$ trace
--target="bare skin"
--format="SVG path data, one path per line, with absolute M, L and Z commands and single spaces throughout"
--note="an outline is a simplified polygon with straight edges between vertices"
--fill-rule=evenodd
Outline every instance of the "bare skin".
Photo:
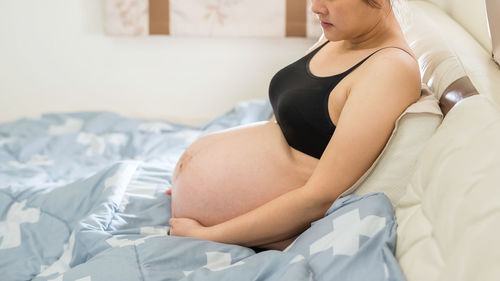
M 198 139 L 182 155 L 175 168 L 171 192 L 174 217 L 170 222 L 172 235 L 195 237 L 214 241 L 282 250 L 313 221 L 319 219 L 338 196 L 358 179 L 369 168 L 388 140 L 396 119 L 408 106 L 420 97 L 420 72 L 415 58 L 396 48 L 387 48 L 377 53 L 341 81 L 330 94 L 328 105 L 330 118 L 337 128 L 320 160 L 291 148 L 287 143 L 277 123 L 273 120 L 256 123 L 219 132 Z M 361 0 L 313 0 L 312 9 L 322 21 L 333 23 L 332 27 L 324 29 L 324 35 L 310 50 L 314 49 L 327 40 L 331 41 L 312 58 L 309 68 L 315 76 L 330 76 L 344 71 L 376 50 L 388 46 L 396 46 L 411 52 L 393 15 L 387 0 L 378 0 L 385 7 L 379 10 L 369 6 Z

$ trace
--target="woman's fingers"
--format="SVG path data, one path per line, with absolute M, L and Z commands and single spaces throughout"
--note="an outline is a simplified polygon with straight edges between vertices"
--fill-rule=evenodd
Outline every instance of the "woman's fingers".
M 205 228 L 198 221 L 186 218 L 172 218 L 169 220 L 170 230 L 170 235 L 176 236 L 180 236 L 198 238 L 202 238 L 202 235 Z

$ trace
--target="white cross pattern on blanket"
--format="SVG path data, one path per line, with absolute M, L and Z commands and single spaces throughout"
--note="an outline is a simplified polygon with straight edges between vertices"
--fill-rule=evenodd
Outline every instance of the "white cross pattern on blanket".
M 70 118 L 66 120 L 64 124 L 60 125 L 51 125 L 48 130 L 49 135 L 62 135 L 74 133 L 79 132 L 83 126 L 85 120 L 73 118 Z
M 353 255 L 359 250 L 359 236 L 362 235 L 372 237 L 385 227 L 386 223 L 386 218 L 373 215 L 366 216 L 363 220 L 360 220 L 359 209 L 355 209 L 340 216 L 333 220 L 333 231 L 324 236 L 315 242 L 310 247 L 310 256 L 333 247 L 333 255 Z
M 70 236 L 67 242 L 63 247 L 63 252 L 59 259 L 53 263 L 49 266 L 45 265 L 41 265 L 40 272 L 37 277 L 44 277 L 49 276 L 56 273 L 60 274 L 61 281 L 62 279 L 62 274 L 71 268 L 69 265 L 71 261 L 75 242 L 75 232 L 73 231 Z
M 143 123 L 138 126 L 139 131 L 152 132 L 156 134 L 160 134 L 163 131 L 170 131 L 174 130 L 174 127 L 172 125 L 160 122 L 149 122 L 147 123 Z
M 28 161 L 24 163 L 15 161 L 9 161 L 9 165 L 20 169 L 31 168 L 45 166 L 50 166 L 54 165 L 54 161 L 49 159 L 47 155 L 34 154 Z
M 82 133 L 84 132 L 78 134 L 77 143 L 89 146 L 86 152 L 86 156 L 94 156 L 103 155 L 108 144 L 118 146 L 123 145 L 127 142 L 127 137 L 123 134 L 114 133 L 101 136 L 96 135 L 88 133 Z
M 140 234 L 149 235 L 135 240 L 123 239 L 118 239 L 114 236 L 106 240 L 106 241 L 110 246 L 115 247 L 124 247 L 134 245 L 136 246 L 145 243 L 145 240 L 148 239 L 155 237 L 167 236 L 168 235 L 169 227 L 162 227 L 158 228 L 152 227 L 142 227 L 140 230 Z
M 219 271 L 236 266 L 242 265 L 245 263 L 241 261 L 240 261 L 231 265 L 231 254 L 229 253 L 217 252 L 206 252 L 207 260 L 207 264 L 203 267 L 208 269 L 211 271 Z M 184 271 L 184 274 L 187 276 L 193 272 L 194 271 Z
M 124 189 L 130 182 L 130 180 L 134 174 L 136 170 L 137 166 L 135 165 L 127 165 L 124 169 L 120 169 L 115 172 L 112 176 L 107 177 L 104 183 L 104 188 L 105 190 L 111 187 L 115 187 L 120 189 Z
M 37 208 L 28 208 L 24 210 L 26 204 L 26 200 L 20 202 L 14 202 L 8 212 L 6 221 L 0 221 L 0 237 L 3 236 L 3 239 L 0 245 L 0 249 L 7 249 L 17 247 L 21 244 L 21 232 L 20 225 L 23 223 L 35 223 L 39 221 L 40 214 L 40 210 Z

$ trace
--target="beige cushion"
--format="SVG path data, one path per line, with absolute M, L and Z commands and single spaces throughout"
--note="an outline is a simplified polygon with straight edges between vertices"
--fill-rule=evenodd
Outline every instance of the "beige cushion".
M 488 281 L 499 280 L 500 272 L 500 112 L 498 107 L 483 95 L 477 95 L 465 99 L 454 107 L 448 114 L 436 133 L 422 152 L 407 188 L 407 192 L 395 208 L 398 224 L 397 258 L 408 281 L 433 281 L 437 280 L 470 281 L 475 280 Z
M 408 3 L 411 10 L 411 21 L 404 31 L 404 34 L 408 43 L 411 47 L 418 59 L 421 71 L 422 82 L 428 85 L 432 92 L 435 93 L 437 98 L 441 98 L 442 94 L 449 85 L 458 79 L 467 75 L 460 61 L 457 57 L 452 48 L 439 32 L 433 32 L 435 23 L 431 19 L 425 8 L 430 7 L 435 9 L 435 6 L 418 1 Z M 419 4 L 423 4 L 424 10 Z
M 491 46 L 491 42 L 488 34 L 486 14 L 485 4 L 485 0 L 424 0 L 437 6 L 457 22 L 483 46 L 489 53 Z M 494 2 L 499 0 L 490 0 Z
M 486 0 L 486 6 L 488 18 L 490 36 L 492 40 L 492 53 L 494 58 L 496 62 L 500 64 L 500 0 Z
M 408 183 L 409 177 L 414 167 L 417 158 L 420 152 L 434 133 L 442 120 L 442 115 L 436 98 L 424 84 L 423 87 L 421 97 L 418 101 L 407 108 L 396 121 L 395 126 L 388 141 L 380 154 L 372 165 L 357 182 L 340 196 L 344 196 L 353 192 L 360 195 L 375 192 L 383 192 L 390 198 L 392 203 L 396 204 L 399 199 L 404 193 L 404 189 Z
M 491 51 L 487 50 L 472 37 L 464 28 L 436 6 L 426 1 L 408 1 L 408 12 L 403 16 L 410 19 L 412 31 L 405 32 L 409 42 L 419 58 L 419 62 L 424 66 L 424 61 L 429 63 L 428 71 L 432 70 L 433 74 L 423 74 L 430 88 L 434 92 L 440 97 L 441 93 L 455 80 L 464 74 L 468 76 L 479 93 L 488 97 L 500 105 L 500 95 L 498 91 L 500 83 L 499 66 L 491 59 Z M 447 62 L 449 66 L 444 65 L 438 66 L 438 60 L 431 58 L 440 50 L 444 51 L 437 59 Z M 463 5 L 474 5 L 475 1 Z M 425 60 L 422 55 L 429 54 Z M 482 3 L 482 0 L 476 1 Z
M 423 62 L 425 80 L 439 96 L 462 71 L 469 77 L 480 94 L 465 99 L 452 108 L 435 134 L 422 151 L 404 195 L 395 207 L 398 224 L 398 239 L 396 256 L 408 281 L 464 280 L 499 280 L 500 272 L 500 211 L 500 187 L 500 113 L 498 104 L 500 100 L 500 72 L 497 65 L 493 62 L 489 51 L 479 45 L 463 27 L 434 5 L 423 1 L 413 1 L 409 3 L 415 24 L 407 35 L 418 51 L 419 60 Z M 459 10 L 474 2 L 456 4 Z M 469 15 L 469 20 L 475 20 L 475 16 Z M 452 59 L 460 63 L 454 65 Z M 442 0 L 443 4 L 451 1 Z

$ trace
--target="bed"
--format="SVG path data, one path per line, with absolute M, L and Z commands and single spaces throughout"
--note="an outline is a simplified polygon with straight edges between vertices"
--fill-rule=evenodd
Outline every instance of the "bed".
M 495 265 L 500 263 L 497 231 L 500 224 L 500 205 L 496 201 L 499 167 L 499 150 L 493 147 L 500 139 L 500 81 L 500 71 L 492 56 L 496 46 L 490 46 L 474 22 L 461 20 L 460 10 L 446 10 L 450 1 L 410 1 L 405 14 L 412 19 L 405 28 L 405 35 L 418 56 L 422 74 L 423 88 L 421 99 L 402 114 L 382 154 L 348 193 L 335 201 L 323 218 L 315 222 L 284 251 L 267 251 L 195 239 L 169 236 L 170 198 L 165 192 L 169 188 L 174 167 L 182 152 L 197 138 L 221 130 L 268 120 L 272 112 L 270 104 L 264 98 L 242 99 L 230 109 L 197 125 L 162 119 L 144 119 L 103 110 L 62 113 L 47 113 L 0 124 L 0 276 L 5 280 L 303 280 L 496 280 L 500 273 Z M 489 11 L 490 21 L 498 15 Z M 457 165 L 469 161 L 470 165 Z
M 351 276 L 358 278 L 371 274 L 402 276 L 394 259 L 395 217 L 388 199 L 382 194 L 343 198 L 333 206 L 324 220 L 318 221 L 286 251 L 264 251 L 194 239 L 168 236 L 168 220 L 170 216 L 170 197 L 164 193 L 169 188 L 174 165 L 184 149 L 198 137 L 220 130 L 266 120 L 271 114 L 271 107 L 263 100 L 240 102 L 235 108 L 202 126 L 196 127 L 164 121 L 149 121 L 129 118 L 108 112 L 94 112 L 59 114 L 45 114 L 35 119 L 24 119 L 0 125 L 2 139 L 0 209 L 3 219 L 0 225 L 0 267 L 5 280 L 311 280 L 323 280 L 364 260 L 372 262 L 372 266 Z M 333 247 L 338 235 L 343 236 L 344 248 Z M 359 242 L 357 235 L 366 237 Z

